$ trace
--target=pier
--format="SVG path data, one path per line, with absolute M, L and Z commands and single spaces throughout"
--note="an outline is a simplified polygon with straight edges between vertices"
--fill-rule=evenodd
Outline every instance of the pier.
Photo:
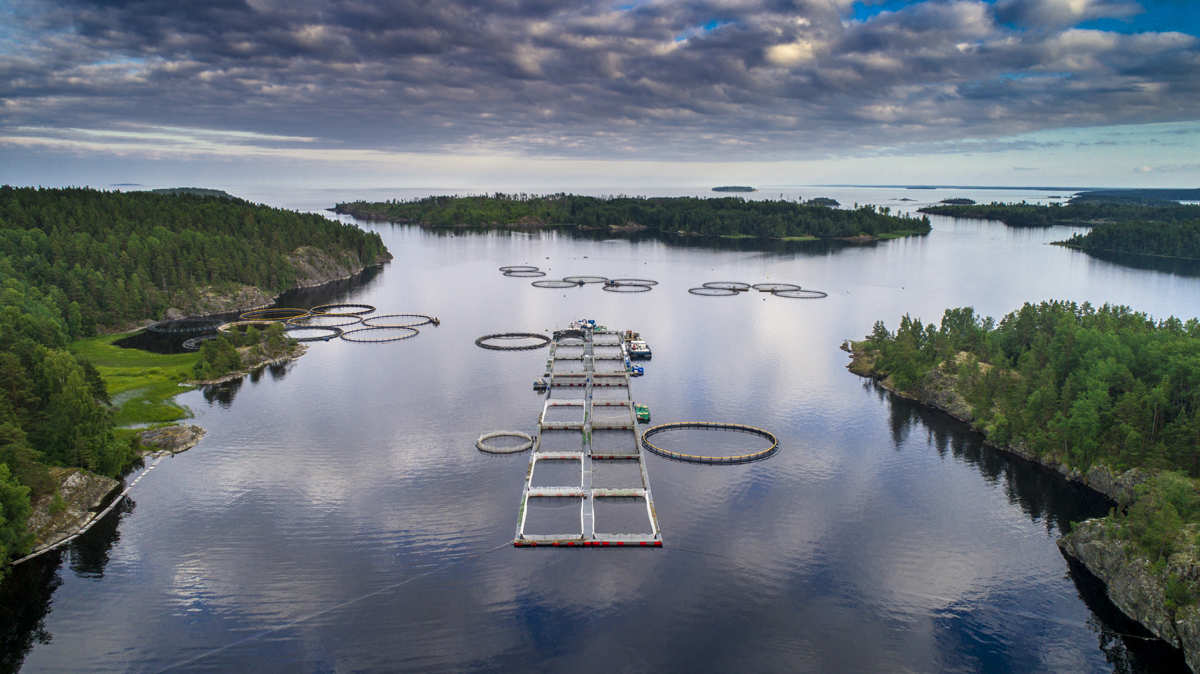
M 622 547 L 661 547 L 662 540 L 637 429 L 637 422 L 630 388 L 629 359 L 620 333 L 582 321 L 553 334 L 543 380 L 546 391 L 522 492 L 514 545 L 521 547 Z

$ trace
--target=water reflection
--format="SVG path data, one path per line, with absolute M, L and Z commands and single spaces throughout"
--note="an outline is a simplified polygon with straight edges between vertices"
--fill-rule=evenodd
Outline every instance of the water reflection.
M 1067 480 L 1057 472 L 986 444 L 982 435 L 970 429 L 968 425 L 946 414 L 890 393 L 872 381 L 872 388 L 884 392 L 888 397 L 890 428 L 898 450 L 913 429 L 926 429 L 930 443 L 941 457 L 948 454 L 959 461 L 976 468 L 989 484 L 1002 485 L 1010 503 L 1018 506 L 1032 521 L 1044 523 L 1048 534 L 1068 531 L 1071 523 L 1106 514 L 1112 503 L 1092 490 Z
M 80 577 L 103 578 L 105 568 L 108 564 L 110 552 L 120 539 L 119 522 L 135 510 L 136 504 L 133 499 L 126 497 L 111 512 L 93 526 L 83 535 L 77 538 L 67 546 L 67 561 L 71 570 Z
M 45 618 L 50 609 L 52 596 L 62 583 L 59 570 L 63 553 L 56 551 L 9 569 L 9 576 L 0 586 L 0 672 L 13 672 L 19 669 L 30 649 L 36 644 L 50 643 L 51 637 L 45 626 Z

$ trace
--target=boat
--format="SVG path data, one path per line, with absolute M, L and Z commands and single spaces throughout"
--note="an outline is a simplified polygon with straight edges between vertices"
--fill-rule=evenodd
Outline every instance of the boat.
M 645 341 L 638 339 L 627 342 L 627 349 L 630 359 L 636 359 L 647 360 L 651 359 L 652 355 L 651 349 Z
M 643 404 L 634 404 L 634 410 L 638 423 L 650 423 L 650 411 L 648 406 Z

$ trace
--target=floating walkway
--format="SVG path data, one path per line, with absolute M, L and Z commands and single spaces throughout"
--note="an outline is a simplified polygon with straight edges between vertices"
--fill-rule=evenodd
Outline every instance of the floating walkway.
M 520 547 L 661 547 L 662 539 L 639 440 L 626 353 L 619 333 L 582 321 L 554 334 L 544 376 L 547 387 L 521 500 L 514 545 Z

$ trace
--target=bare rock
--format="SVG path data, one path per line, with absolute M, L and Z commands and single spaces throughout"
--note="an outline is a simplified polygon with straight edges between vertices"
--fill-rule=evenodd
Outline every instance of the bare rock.
M 1106 519 L 1091 519 L 1076 525 L 1071 532 L 1058 540 L 1058 545 L 1063 553 L 1076 560 L 1105 584 L 1107 597 L 1124 613 L 1161 639 L 1182 650 L 1191 671 L 1200 671 L 1200 610 L 1194 604 L 1177 608 L 1169 601 L 1164 579 L 1171 575 L 1183 578 L 1200 577 L 1195 550 L 1188 550 L 1172 555 L 1167 564 L 1167 574 L 1155 571 L 1150 560 L 1135 550 L 1111 529 L 1116 524 Z
M 119 487 L 120 483 L 115 479 L 91 473 L 79 468 L 50 468 L 51 477 L 59 483 L 54 492 L 35 501 L 28 523 L 29 530 L 34 536 L 34 546 L 38 547 L 46 543 L 53 542 L 75 533 L 91 519 L 106 497 Z
M 145 449 L 145 453 L 157 453 L 161 452 L 175 454 L 185 451 L 195 446 L 205 434 L 204 428 L 193 425 L 173 425 L 144 431 L 139 434 L 139 442 Z

